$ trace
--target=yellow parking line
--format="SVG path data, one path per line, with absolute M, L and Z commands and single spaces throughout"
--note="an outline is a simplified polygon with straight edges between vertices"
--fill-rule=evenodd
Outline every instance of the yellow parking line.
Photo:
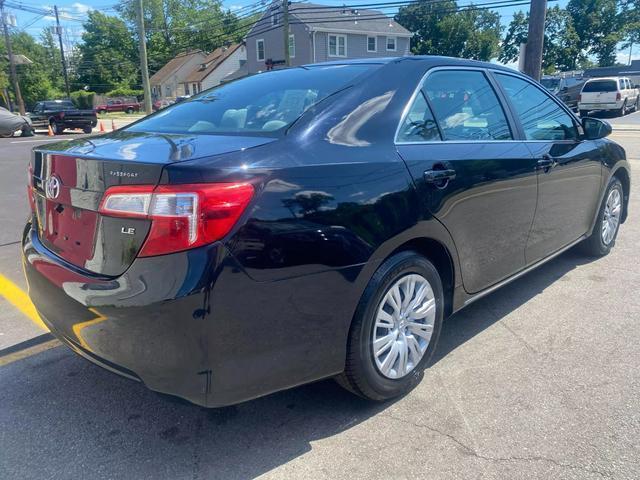
M 27 294 L 10 280 L 1 274 L 0 275 L 0 293 L 5 299 L 42 329 L 48 332 L 48 329 L 41 319 Z
M 45 342 L 23 349 L 11 353 L 6 355 L 0 356 L 0 367 L 5 366 L 9 364 L 40 353 L 56 347 L 61 346 L 61 342 L 56 339 L 52 339 Z
M 89 308 L 89 310 L 97 316 L 94 319 L 76 324 L 73 325 L 72 329 L 82 347 L 86 349 L 90 349 L 89 345 L 86 342 L 82 334 L 83 329 L 90 326 L 107 320 L 107 317 L 104 316 L 94 308 Z

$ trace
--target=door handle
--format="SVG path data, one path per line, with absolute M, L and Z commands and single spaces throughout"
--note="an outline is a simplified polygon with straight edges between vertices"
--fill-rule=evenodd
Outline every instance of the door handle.
M 537 162 L 537 168 L 543 170 L 546 172 L 553 168 L 557 165 L 557 162 L 555 158 L 550 155 L 546 154 L 545 153 Z
M 433 184 L 439 188 L 443 188 L 447 185 L 449 181 L 455 179 L 456 175 L 455 170 L 451 169 L 438 169 L 436 170 L 428 170 L 424 172 L 424 176 L 425 182 L 429 184 Z

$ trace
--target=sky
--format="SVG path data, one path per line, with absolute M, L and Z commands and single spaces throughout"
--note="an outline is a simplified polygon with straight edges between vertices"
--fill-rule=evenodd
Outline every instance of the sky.
M 72 0 L 60 0 L 56 2 L 59 8 L 64 34 L 64 41 L 66 48 L 70 48 L 81 39 L 82 29 L 81 19 L 85 18 L 88 12 L 93 9 L 97 9 L 107 14 L 116 14 L 114 8 L 118 0 L 82 0 L 81 2 Z M 17 16 L 17 28 L 22 29 L 37 37 L 43 28 L 54 25 L 55 19 L 49 16 L 42 16 L 24 11 L 8 9 Z M 506 27 L 512 18 L 514 13 L 520 10 L 528 11 L 528 5 L 521 5 L 502 8 L 495 10 L 501 14 L 501 22 Z M 340 5 L 345 4 L 352 5 L 374 3 L 370 0 L 310 0 L 316 3 L 330 5 Z M 259 0 L 223 0 L 223 7 L 233 10 L 237 10 L 247 5 L 255 3 Z M 45 1 L 31 0 L 12 0 L 26 6 L 40 8 L 51 8 L 53 4 L 49 4 Z M 623 63 L 628 63 L 629 53 L 628 49 L 618 53 L 618 62 Z M 569 0 L 549 1 L 549 7 L 557 5 L 564 8 Z M 640 46 L 637 46 L 633 53 L 632 59 L 640 59 Z M 466 5 L 473 2 L 470 0 L 459 0 L 458 5 Z M 473 3 L 482 3 L 486 0 L 477 0 Z M 384 10 L 388 14 L 393 14 L 391 10 Z

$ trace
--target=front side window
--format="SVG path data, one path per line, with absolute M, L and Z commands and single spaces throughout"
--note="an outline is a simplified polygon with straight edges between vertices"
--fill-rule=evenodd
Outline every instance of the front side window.
M 428 105 L 423 92 L 419 91 L 402 124 L 398 132 L 397 139 L 398 142 L 414 142 L 437 141 L 441 140 L 440 134 L 436 123 L 432 113 Z
M 288 38 L 289 46 L 289 54 L 290 58 L 294 58 L 295 56 L 295 38 L 294 34 L 290 34 Z
M 509 97 L 521 122 L 527 140 L 572 140 L 578 138 L 578 131 L 572 118 L 547 94 L 531 83 L 523 79 L 504 74 L 496 74 L 497 78 Z
M 328 55 L 332 57 L 346 57 L 346 36 L 342 35 L 330 34 L 328 37 Z
M 386 42 L 386 50 L 389 51 L 396 51 L 397 46 L 396 48 L 397 41 L 396 37 L 387 37 Z
M 265 51 L 264 40 L 262 39 L 258 39 L 257 41 L 256 39 L 256 44 L 257 60 L 260 61 L 264 61 L 265 59 Z
M 377 50 L 377 37 L 373 36 L 368 36 L 367 39 L 367 51 L 370 52 L 376 52 Z
M 434 72 L 427 77 L 423 90 L 428 98 L 445 141 L 472 140 L 482 141 L 493 140 L 507 140 L 513 138 L 503 110 L 493 89 L 483 72 L 467 70 L 443 70 Z
M 125 129 L 138 132 L 243 135 L 259 135 L 275 137 L 282 135 L 287 128 L 306 111 L 331 95 L 359 81 L 379 66 L 375 65 L 337 65 L 335 66 L 296 68 L 272 71 L 243 78 L 208 90 L 187 100 L 175 104 Z

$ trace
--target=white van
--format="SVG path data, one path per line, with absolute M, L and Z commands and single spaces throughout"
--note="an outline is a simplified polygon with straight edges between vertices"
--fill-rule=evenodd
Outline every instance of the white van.
M 586 81 L 582 88 L 578 104 L 581 117 L 586 117 L 590 111 L 614 111 L 621 117 L 630 111 L 637 111 L 640 106 L 640 100 L 639 89 L 637 85 L 633 85 L 628 77 L 608 77 L 606 78 L 596 78 Z

